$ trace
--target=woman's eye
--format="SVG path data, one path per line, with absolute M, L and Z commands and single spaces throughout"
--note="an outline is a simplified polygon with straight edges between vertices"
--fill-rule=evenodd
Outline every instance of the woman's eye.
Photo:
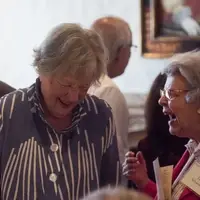
M 89 89 L 86 87 L 80 87 L 79 89 L 83 91 L 85 91 Z
M 170 92 L 169 95 L 171 98 L 178 97 L 179 95 L 179 94 L 174 92 Z
M 85 90 L 89 88 L 89 86 L 87 85 L 83 85 L 78 88 L 83 89 Z

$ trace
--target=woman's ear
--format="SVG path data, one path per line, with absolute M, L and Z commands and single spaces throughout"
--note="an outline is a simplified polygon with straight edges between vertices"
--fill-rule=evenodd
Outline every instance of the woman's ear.
M 53 83 L 53 77 L 52 76 L 48 76 L 40 75 L 39 78 L 42 83 L 46 83 L 51 84 Z
M 122 46 L 118 48 L 116 55 L 116 59 L 118 59 L 122 57 L 123 57 L 123 55 L 125 51 L 125 47 Z
M 114 58 L 115 62 L 119 60 L 121 53 L 121 47 L 119 47 L 116 52 L 115 59 Z
M 200 114 L 200 107 L 198 110 L 197 108 L 197 113 Z

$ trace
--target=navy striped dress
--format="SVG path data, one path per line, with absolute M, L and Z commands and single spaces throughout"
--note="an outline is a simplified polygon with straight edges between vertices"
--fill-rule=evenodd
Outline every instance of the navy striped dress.
M 115 130 L 111 109 L 104 101 L 92 96 L 88 96 L 74 109 L 72 124 L 69 128 L 58 133 L 45 119 L 40 102 L 40 85 L 38 80 L 37 83 L 28 88 L 15 91 L 5 96 L 0 99 L 0 142 L 1 200 L 61 200 L 77 200 L 94 190 L 106 185 L 119 185 L 121 173 L 120 168 Z

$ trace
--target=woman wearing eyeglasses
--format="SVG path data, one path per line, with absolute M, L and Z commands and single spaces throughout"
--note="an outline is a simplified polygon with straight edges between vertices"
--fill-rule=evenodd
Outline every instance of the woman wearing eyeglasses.
M 115 129 L 111 108 L 106 102 L 93 96 L 87 95 L 87 91 L 91 84 L 99 83 L 99 79 L 105 74 L 107 62 L 107 52 L 101 37 L 94 31 L 82 28 L 80 25 L 71 23 L 63 23 L 54 27 L 47 35 L 39 46 L 34 52 L 34 57 L 33 64 L 38 74 L 36 82 L 30 87 L 17 90 L 5 96 L 0 99 L 0 173 L 1 177 L 0 184 L 0 200 L 11 199 L 43 199 L 53 200 L 68 199 L 80 199 L 92 191 L 108 185 L 118 185 L 120 182 L 121 173 Z
M 159 158 L 160 166 L 176 165 L 181 157 L 185 150 L 185 145 L 189 140 L 186 138 L 180 138 L 176 136 L 170 134 L 168 126 L 168 116 L 163 115 L 162 108 L 158 103 L 160 96 L 160 90 L 163 89 L 167 78 L 165 74 L 159 73 L 153 82 L 148 95 L 145 107 L 145 112 L 146 130 L 147 136 L 138 143 L 138 148 L 137 150 L 142 152 L 145 159 L 149 178 L 155 182 L 155 177 L 153 167 L 153 162 L 157 157 Z
M 177 55 L 172 58 L 170 63 L 164 71 L 167 77 L 167 79 L 163 90 L 161 90 L 161 96 L 158 103 L 163 107 L 163 113 L 169 117 L 169 122 L 168 120 L 170 134 L 180 137 L 187 137 L 191 139 L 186 146 L 187 149 L 173 171 L 172 186 L 171 184 L 172 192 L 172 200 L 195 200 L 200 199 L 200 186 L 199 182 L 200 172 L 200 147 L 199 143 L 200 139 L 200 51 L 195 51 Z M 123 172 L 126 177 L 134 182 L 139 189 L 156 199 L 157 193 L 155 183 L 150 180 L 147 174 L 145 159 L 140 151 L 136 155 L 129 151 L 126 155 L 126 159 L 123 165 Z

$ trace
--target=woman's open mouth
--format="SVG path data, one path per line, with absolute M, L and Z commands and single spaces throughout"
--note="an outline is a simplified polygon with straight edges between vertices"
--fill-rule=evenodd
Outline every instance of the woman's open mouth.
M 169 120 L 172 121 L 177 120 L 176 115 L 174 114 L 169 114 L 168 117 L 169 115 Z
M 60 98 L 58 99 L 62 106 L 66 108 L 70 106 L 70 103 L 67 103 L 63 102 Z
M 173 112 L 169 111 L 164 111 L 164 113 L 163 111 L 164 115 L 168 115 L 169 119 L 168 124 L 171 125 L 175 122 L 177 122 L 178 121 L 176 116 Z

